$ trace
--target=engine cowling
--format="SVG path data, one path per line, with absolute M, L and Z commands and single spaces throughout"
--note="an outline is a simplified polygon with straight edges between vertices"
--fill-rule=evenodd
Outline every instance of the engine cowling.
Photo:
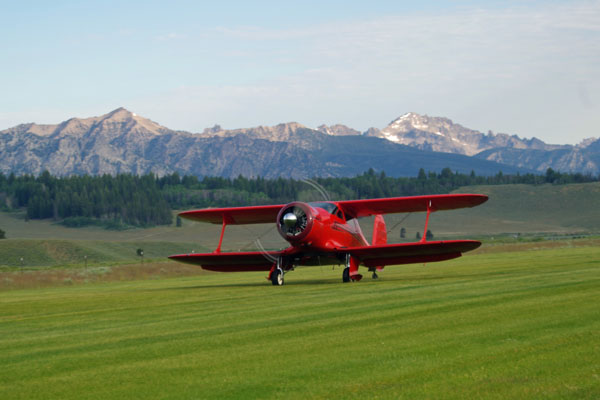
M 306 237 L 312 229 L 314 218 L 311 208 L 308 204 L 300 202 L 293 202 L 283 207 L 279 212 L 277 218 L 277 227 L 281 236 L 288 241 L 292 242 L 296 242 L 300 241 Z

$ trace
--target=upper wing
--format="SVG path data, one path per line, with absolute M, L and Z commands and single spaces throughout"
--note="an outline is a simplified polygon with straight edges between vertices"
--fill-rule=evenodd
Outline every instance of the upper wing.
M 379 266 L 429 262 L 446 260 L 459 257 L 465 252 L 478 248 L 482 242 L 471 240 L 451 240 L 447 241 L 439 241 L 378 245 L 348 248 L 343 250 L 357 257 L 368 267 L 375 267 Z
M 247 224 L 270 223 L 275 221 L 278 213 L 284 205 L 269 205 L 265 206 L 236 207 L 226 208 L 217 208 L 197 210 L 188 211 L 178 214 L 184 218 L 203 222 L 207 222 L 221 225 L 224 221 L 228 224 Z
M 177 261 L 191 264 L 200 265 L 203 269 L 216 271 L 231 272 L 254 271 L 269 271 L 277 258 L 282 252 L 278 251 L 266 252 L 254 251 L 252 252 L 222 253 L 190 254 L 181 254 L 168 257 Z
M 360 200 L 353 200 L 336 202 L 344 212 L 348 218 L 356 218 L 379 214 L 396 213 L 427 211 L 428 207 L 433 211 L 455 209 L 476 206 L 486 201 L 488 197 L 484 195 L 474 194 L 447 194 L 443 195 L 435 195 L 402 197 Z
M 336 202 L 349 219 L 379 214 L 409 212 L 427 211 L 428 205 L 432 211 L 453 209 L 476 206 L 486 201 L 488 197 L 484 195 L 470 194 L 449 194 L 445 195 L 437 195 L 405 197 L 342 201 Z M 284 205 L 274 205 L 205 209 L 182 212 L 178 215 L 184 218 L 204 222 L 219 224 L 224 222 L 228 224 L 245 224 L 270 223 L 275 221 L 278 213 Z

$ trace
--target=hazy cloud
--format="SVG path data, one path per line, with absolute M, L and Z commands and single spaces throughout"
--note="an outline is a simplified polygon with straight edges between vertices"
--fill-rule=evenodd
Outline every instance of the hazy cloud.
M 50 108 L 62 107 L 51 122 L 59 122 L 62 116 L 83 115 L 83 106 L 94 114 L 106 112 L 105 105 L 116 103 L 172 128 L 199 131 L 217 122 L 226 127 L 240 127 L 294 120 L 313 127 L 323 124 L 343 123 L 363 131 L 372 125 L 380 128 L 396 117 L 408 111 L 445 116 L 476 130 L 515 133 L 525 137 L 537 136 L 551 142 L 577 142 L 581 137 L 600 136 L 600 102 L 600 2 L 514 2 L 464 7 L 445 5 L 382 15 L 381 7 L 363 19 L 356 10 L 334 20 L 332 8 L 317 23 L 305 16 L 273 23 L 267 18 L 255 18 L 268 10 L 248 8 L 247 12 L 255 12 L 254 18 L 232 12 L 234 20 L 222 17 L 230 11 L 218 7 L 224 14 L 205 15 L 191 7 L 204 21 L 170 8 L 169 19 L 148 7 L 142 25 L 130 19 L 139 11 L 132 9 L 115 19 L 63 17 L 74 24 L 55 24 L 17 45 L 7 46 L 5 56 L 12 61 L 1 66 L 3 96 L 0 106 L 5 114 L 0 121 L 5 127 L 23 122 L 21 110 L 40 110 L 40 116 L 51 115 Z M 17 24 L 4 28 L 12 36 L 11 43 L 17 42 L 25 30 Z M 27 27 L 28 33 L 46 20 L 46 13 Z M 65 40 L 77 40 L 76 44 L 64 45 Z M 259 21 L 256 26 L 244 25 Z
M 169 33 L 157 36 L 157 40 L 161 41 L 180 40 L 187 39 L 189 35 L 175 32 L 171 32 Z
M 600 123 L 598 111 L 591 100 L 597 92 L 600 79 L 600 2 L 587 2 L 574 4 L 502 9 L 466 9 L 445 14 L 427 13 L 391 16 L 363 21 L 348 21 L 289 29 L 267 29 L 259 27 L 219 28 L 212 32 L 223 40 L 224 46 L 213 53 L 215 57 L 237 58 L 247 67 L 274 71 L 268 77 L 232 85 L 210 85 L 188 86 L 166 94 L 173 109 L 164 111 L 165 119 L 191 124 L 198 130 L 215 122 L 232 127 L 282 122 L 292 119 L 313 127 L 321 123 L 344 123 L 363 130 L 372 125 L 382 127 L 390 120 L 404 112 L 411 111 L 448 116 L 476 129 L 502 131 L 528 136 L 539 136 L 555 142 L 575 141 L 579 138 L 561 136 L 569 125 L 564 119 L 567 113 L 577 119 L 581 137 L 600 134 L 593 130 Z M 185 116 L 186 111 L 175 117 L 167 117 L 178 112 L 175 107 L 197 110 L 195 117 Z M 583 99 L 587 99 L 585 111 L 579 110 Z M 565 114 L 556 113 L 557 109 L 564 110 Z

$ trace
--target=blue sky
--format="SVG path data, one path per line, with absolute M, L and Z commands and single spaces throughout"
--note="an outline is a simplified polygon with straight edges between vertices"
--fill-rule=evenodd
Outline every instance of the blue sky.
M 510 2 L 440 1 L 418 2 L 384 1 L 359 2 L 346 1 L 287 3 L 279 1 L 245 2 L 158 1 L 46 2 L 36 1 L 2 2 L 0 17 L 0 130 L 24 122 L 57 123 L 73 116 L 82 117 L 99 115 L 121 106 L 168 127 L 197 132 L 218 123 L 226 129 L 296 121 L 311 127 L 339 122 L 363 131 L 372 126 L 382 128 L 395 118 L 409 111 L 436 116 L 444 116 L 473 129 L 538 137 L 551 143 L 576 143 L 589 136 L 600 137 L 600 1 L 528 1 Z

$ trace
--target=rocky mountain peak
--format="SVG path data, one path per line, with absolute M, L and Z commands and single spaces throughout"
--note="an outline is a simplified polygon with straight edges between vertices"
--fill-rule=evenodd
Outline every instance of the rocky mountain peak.
M 92 123 L 92 132 L 104 131 L 108 131 L 114 134 L 132 134 L 155 135 L 162 135 L 170 130 L 147 118 L 144 118 L 122 107 L 121 107 L 99 117 L 93 117 L 82 121 Z
M 591 138 L 586 138 L 582 140 L 579 144 L 576 145 L 577 148 L 585 148 L 598 141 L 599 140 L 598 138 L 590 137 Z
M 418 131 L 431 133 L 440 136 L 444 136 L 451 131 L 459 129 L 464 131 L 475 132 L 454 123 L 450 119 L 441 117 L 430 117 L 426 115 L 421 115 L 414 112 L 409 112 L 393 120 L 387 127 L 382 130 L 383 135 L 387 134 L 392 138 L 400 133 L 406 133 L 412 131 Z
M 217 133 L 223 131 L 222 127 L 218 124 L 215 124 L 213 127 L 209 128 L 205 128 L 202 133 L 204 135 L 212 136 Z
M 430 120 L 430 117 L 426 115 L 421 115 L 414 112 L 409 112 L 402 115 L 391 122 L 388 126 L 394 126 L 396 127 L 402 125 L 409 125 L 413 126 L 424 125 Z M 441 119 L 446 119 L 444 118 L 438 118 Z
M 329 126 L 324 124 L 317 127 L 317 130 L 323 133 L 334 136 L 342 136 L 357 135 L 361 135 L 361 132 L 342 124 L 337 124 Z
M 425 150 L 450 153 L 462 154 L 471 156 L 490 149 L 502 147 L 520 149 L 554 150 L 562 146 L 549 145 L 535 138 L 529 139 L 522 139 L 515 135 L 510 135 L 502 133 L 496 134 L 490 131 L 486 134 L 465 127 L 455 123 L 450 119 L 442 117 L 433 117 L 418 114 L 414 112 L 409 112 L 395 119 L 386 127 L 379 132 L 374 132 L 370 134 L 398 143 Z
M 133 119 L 136 115 L 123 107 L 120 107 L 100 117 L 101 119 L 106 120 L 111 120 L 117 122 L 127 121 Z
M 139 116 L 132 112 L 122 107 L 100 116 L 84 118 L 74 117 L 58 124 L 22 124 L 2 132 L 12 132 L 20 134 L 32 134 L 38 136 L 56 136 L 63 137 L 67 136 L 82 137 L 85 135 L 101 135 L 116 136 L 129 133 L 139 133 L 149 135 L 160 135 L 170 130 L 150 120 Z
M 269 131 L 269 130 L 274 131 L 281 135 L 285 135 L 292 134 L 301 129 L 307 129 L 305 126 L 299 123 L 295 122 L 289 122 L 287 123 L 282 123 L 270 128 L 268 127 L 259 127 L 265 129 Z
M 377 128 L 373 127 L 371 127 L 368 129 L 363 133 L 365 136 L 380 137 L 380 134 L 381 130 Z
M 206 128 L 202 133 L 203 136 L 215 136 L 228 137 L 240 135 L 245 135 L 249 137 L 263 139 L 273 141 L 288 141 L 294 138 L 299 131 L 308 129 L 303 125 L 296 122 L 289 122 L 287 123 L 283 123 L 273 126 L 260 126 L 252 128 L 247 128 L 228 130 L 222 129 L 220 125 L 216 125 L 211 128 Z
M 28 133 L 33 134 L 37 136 L 47 136 L 53 133 L 57 125 L 38 124 L 32 123 L 27 124 L 22 124 L 17 126 L 13 128 L 10 128 L 6 131 L 13 131 L 21 133 Z

